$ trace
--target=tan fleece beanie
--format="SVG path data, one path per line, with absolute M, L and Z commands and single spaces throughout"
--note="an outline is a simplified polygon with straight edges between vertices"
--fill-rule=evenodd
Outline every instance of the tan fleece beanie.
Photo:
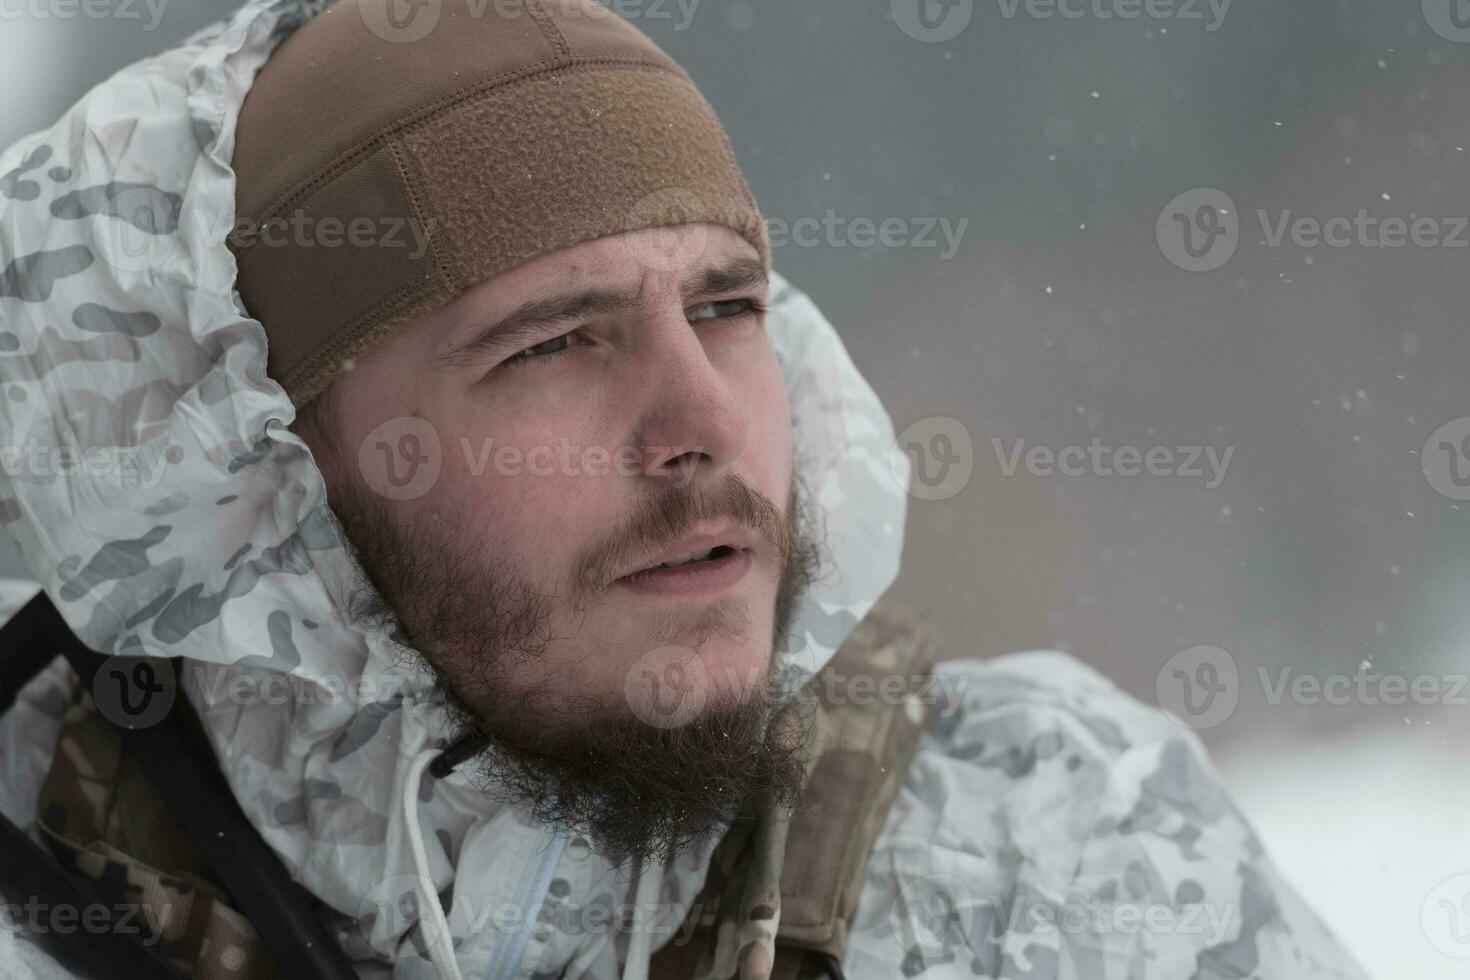
M 259 73 L 240 112 L 233 166 L 237 176 L 237 221 L 229 243 L 238 261 L 237 286 L 248 312 L 263 323 L 268 337 L 267 373 L 302 407 L 328 386 L 346 361 L 403 320 L 428 312 L 470 287 L 539 256 L 588 240 L 637 229 L 697 222 L 724 224 L 749 240 L 769 269 L 770 251 L 763 221 L 720 124 L 685 72 L 638 30 L 593 0 L 340 0 L 286 38 Z

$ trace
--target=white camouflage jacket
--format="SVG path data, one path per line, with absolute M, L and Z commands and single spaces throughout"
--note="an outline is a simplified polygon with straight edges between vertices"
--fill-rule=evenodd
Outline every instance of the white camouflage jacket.
M 235 15 L 100 84 L 53 126 L 0 153 L 0 521 L 21 545 L 35 580 L 5 583 L 0 612 L 9 615 L 40 585 L 93 649 L 186 657 L 183 683 L 242 808 L 298 881 L 325 903 L 343 946 L 365 976 L 449 976 L 424 957 L 426 946 L 451 943 L 459 975 L 490 980 L 642 976 L 650 949 L 670 939 L 702 883 L 713 843 L 664 867 L 610 866 L 579 837 L 537 825 L 514 807 L 486 802 L 463 778 L 417 781 L 445 726 L 423 677 L 342 616 L 356 570 L 328 519 L 322 478 L 304 444 L 285 428 L 295 415 L 283 391 L 264 374 L 265 334 L 234 293 L 235 262 L 223 242 L 234 220 L 231 160 L 235 119 L 254 75 L 276 43 L 323 6 L 306 0 L 249 0 Z M 872 853 L 843 968 L 853 980 L 1004 978 L 1011 980 L 1298 980 L 1361 977 L 1357 967 L 1275 871 L 1192 733 L 1062 653 L 947 662 L 935 688 L 949 691 Z M 798 609 L 796 664 L 815 673 L 897 575 L 909 471 L 887 415 L 812 301 L 776 276 L 769 322 L 836 567 Z M 66 699 L 67 669 L 59 662 L 34 681 L 0 724 L 0 811 L 29 828 Z M 566 930 L 547 925 L 594 904 L 623 905 L 668 911 L 650 945 L 614 929 Z M 422 875 L 452 900 L 448 920 L 373 914 Z M 66 976 L 35 946 L 0 928 L 0 976 Z M 289 693 L 243 700 L 227 692 L 242 677 L 253 690 Z

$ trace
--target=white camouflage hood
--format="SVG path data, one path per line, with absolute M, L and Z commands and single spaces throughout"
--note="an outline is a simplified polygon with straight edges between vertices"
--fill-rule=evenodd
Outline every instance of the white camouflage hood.
M 605 904 L 615 911 L 656 901 L 671 933 L 703 881 L 709 849 L 685 855 L 668 869 L 609 867 L 582 841 L 539 827 L 514 808 L 489 803 L 461 776 L 419 782 L 419 775 L 447 732 L 442 710 L 428 701 L 430 677 L 406 666 L 385 643 L 348 626 L 342 610 L 358 574 L 328 515 L 322 478 L 303 443 L 286 429 L 295 413 L 284 391 L 264 374 L 266 335 L 234 295 L 235 262 L 223 241 L 234 221 L 233 130 L 245 93 L 275 44 L 325 5 L 305 0 L 250 0 L 234 16 L 101 84 L 55 124 L 0 153 L 0 437 L 0 524 L 19 542 L 34 574 L 78 635 L 98 651 L 187 658 L 182 679 L 244 811 L 299 881 L 339 914 L 339 933 L 354 959 L 392 961 L 394 977 L 435 976 L 424 947 L 449 941 L 442 919 L 418 925 L 420 867 L 438 893 L 455 892 L 448 923 L 459 971 L 474 977 L 529 977 L 572 961 L 571 975 L 615 976 L 629 958 L 627 933 L 558 924 L 557 909 Z M 891 421 L 814 304 L 776 276 L 768 325 L 788 385 L 793 421 L 834 568 L 797 608 L 793 662 L 815 673 L 896 576 L 905 514 L 906 463 L 891 453 Z

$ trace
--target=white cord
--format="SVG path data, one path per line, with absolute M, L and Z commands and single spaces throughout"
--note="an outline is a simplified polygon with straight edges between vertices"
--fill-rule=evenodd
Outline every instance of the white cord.
M 442 980 L 463 980 L 454 952 L 452 934 L 429 874 L 428 861 L 418 817 L 418 793 L 423 774 L 429 763 L 441 753 L 439 749 L 429 748 L 420 752 L 411 763 L 402 791 L 401 804 L 414 871 L 420 921 L 436 972 Z
M 638 870 L 638 883 L 636 889 L 632 930 L 621 980 L 648 980 L 652 951 L 652 924 L 657 917 L 645 911 L 658 899 L 661 889 L 663 870 L 657 862 L 648 865 L 640 858 L 637 863 Z

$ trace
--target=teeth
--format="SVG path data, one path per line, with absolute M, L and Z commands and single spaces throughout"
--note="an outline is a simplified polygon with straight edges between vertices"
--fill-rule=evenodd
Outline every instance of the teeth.
M 708 558 L 714 548 L 710 548 L 702 552 L 691 554 L 683 558 L 663 563 L 654 567 L 665 568 L 674 567 L 692 562 L 698 560 L 703 560 Z

